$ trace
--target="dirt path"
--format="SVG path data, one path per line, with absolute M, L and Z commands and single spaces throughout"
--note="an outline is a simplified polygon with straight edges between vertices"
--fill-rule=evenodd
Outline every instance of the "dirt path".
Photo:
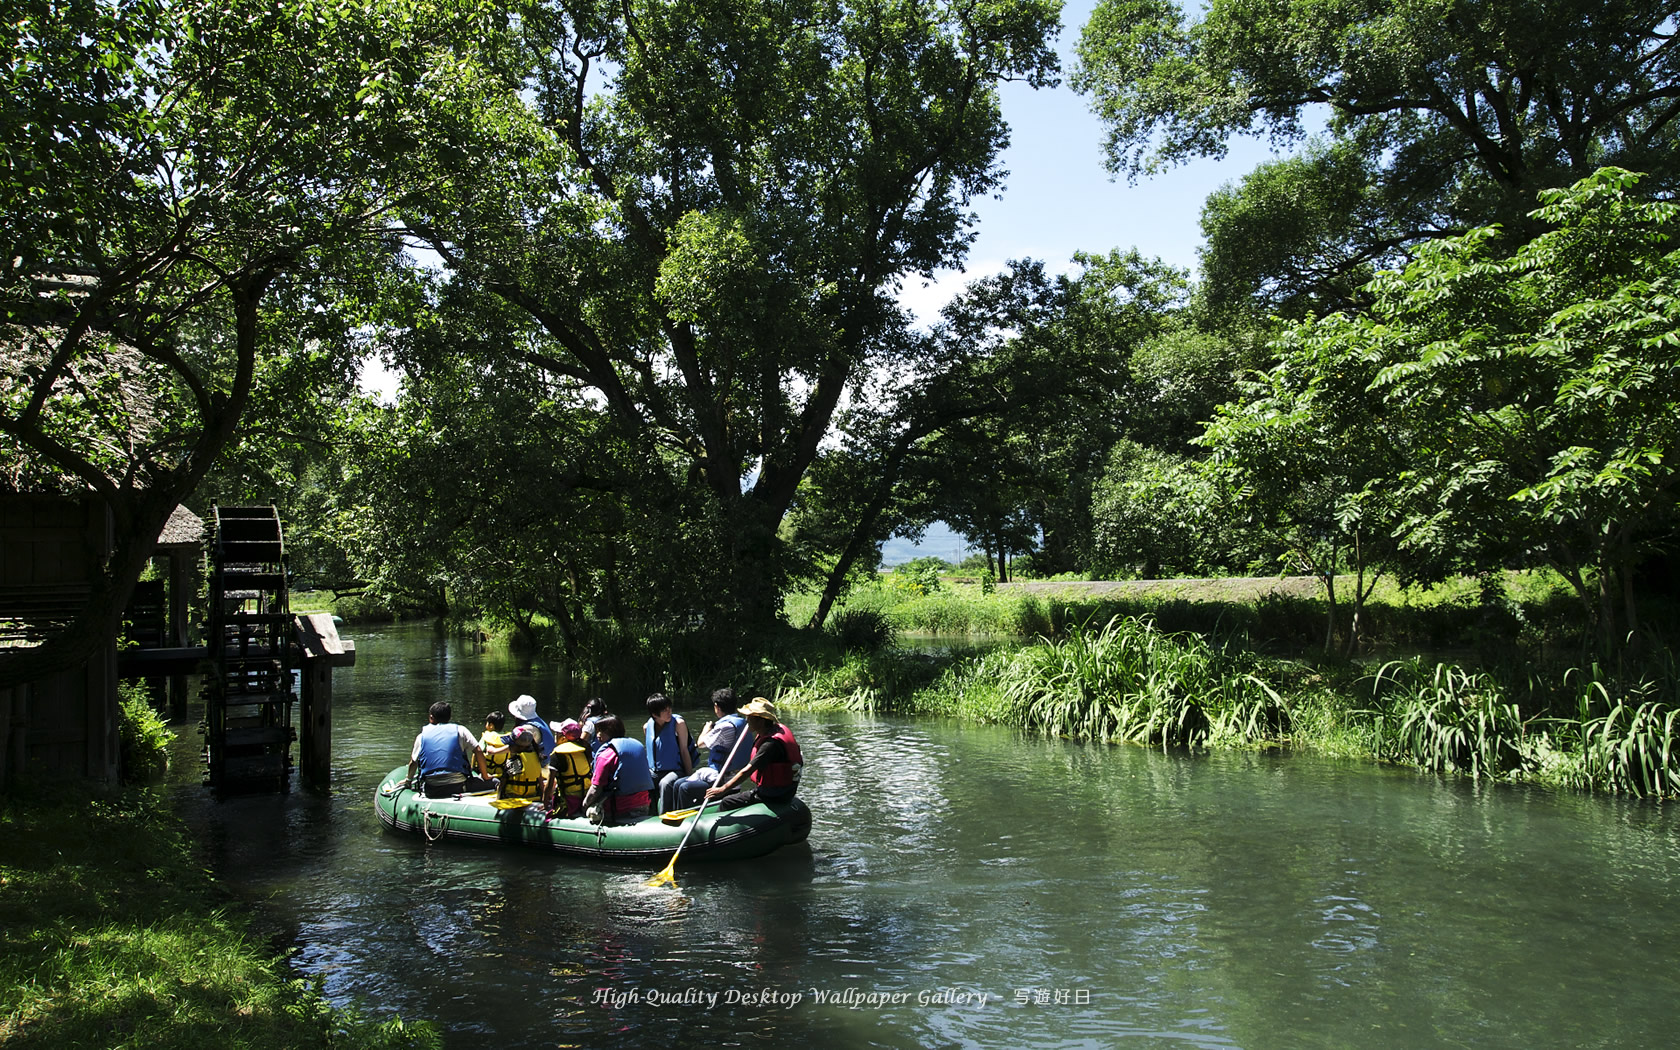
M 1055 594 L 1216 601 L 1248 602 L 1265 595 L 1274 594 L 1295 597 L 1318 597 L 1322 591 L 1318 582 L 1313 576 L 1107 581 L 1027 581 L 998 584 L 999 591 L 1015 590 L 1029 593 L 1051 595 Z

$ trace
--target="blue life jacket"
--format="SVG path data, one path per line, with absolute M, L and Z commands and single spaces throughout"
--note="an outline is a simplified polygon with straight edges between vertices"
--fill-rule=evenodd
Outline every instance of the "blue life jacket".
M 539 717 L 521 722 L 517 728 L 532 727 L 536 734 L 538 759 L 537 763 L 539 767 L 545 764 L 556 743 L 553 732 L 548 723 Z
M 654 783 L 651 770 L 647 762 L 646 751 L 642 742 L 629 737 L 620 737 L 607 742 L 603 745 L 613 748 L 618 758 L 613 789 L 620 797 L 653 789 Z
M 675 770 L 680 772 L 683 767 L 682 749 L 677 733 L 677 725 L 681 720 L 679 716 L 674 716 L 656 731 L 651 717 L 644 725 L 644 746 L 649 756 L 650 769 L 655 773 Z
M 455 723 L 428 724 L 420 732 L 419 774 L 423 778 L 452 772 L 467 777 L 470 773 L 466 756 L 461 747 L 459 728 Z
M 746 765 L 750 762 L 754 744 L 748 735 L 746 719 L 736 712 L 722 716 L 713 727 L 714 741 L 716 737 L 717 726 L 726 723 L 734 725 L 737 733 L 728 743 L 714 743 L 709 746 L 708 765 L 723 776 L 728 776 Z M 732 747 L 735 757 L 729 763 L 729 768 L 724 768 L 725 761 L 729 761 Z M 741 746 L 736 747 L 737 740 Z

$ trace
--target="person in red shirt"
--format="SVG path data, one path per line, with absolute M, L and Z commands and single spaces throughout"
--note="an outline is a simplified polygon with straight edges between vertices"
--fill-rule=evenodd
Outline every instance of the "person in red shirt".
M 786 801 L 794 796 L 801 778 L 803 766 L 801 750 L 789 727 L 781 723 L 774 704 L 761 697 L 756 697 L 738 711 L 747 718 L 747 727 L 754 735 L 754 750 L 748 765 L 706 792 L 706 799 L 718 799 L 717 809 L 728 810 L 760 802 Z M 753 786 L 745 790 L 735 790 L 741 781 L 750 776 Z

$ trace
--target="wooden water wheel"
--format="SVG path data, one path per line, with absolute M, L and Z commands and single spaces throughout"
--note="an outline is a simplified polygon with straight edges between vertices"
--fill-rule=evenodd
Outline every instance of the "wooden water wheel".
M 288 792 L 292 765 L 291 744 L 295 740 L 292 653 L 293 620 L 289 608 L 285 553 L 281 524 L 275 507 L 213 507 L 208 555 L 210 563 L 206 644 L 209 667 L 204 683 L 207 784 L 219 793 Z

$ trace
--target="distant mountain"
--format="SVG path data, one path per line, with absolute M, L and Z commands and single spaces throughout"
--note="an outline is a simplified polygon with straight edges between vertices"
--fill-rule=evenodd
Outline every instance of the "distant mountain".
M 888 541 L 883 545 L 882 562 L 883 567 L 891 567 L 925 556 L 939 557 L 954 565 L 961 562 L 970 552 L 967 542 L 942 522 L 937 522 L 929 527 L 919 543 L 913 543 L 907 539 L 895 538 Z

